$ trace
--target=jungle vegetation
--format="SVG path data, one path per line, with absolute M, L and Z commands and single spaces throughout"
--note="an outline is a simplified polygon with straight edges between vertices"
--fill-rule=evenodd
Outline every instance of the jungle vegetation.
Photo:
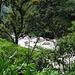
M 69 61 L 74 57 L 75 57 L 75 0 L 0 0 L 0 75 L 75 75 L 75 58 L 73 62 Z M 36 36 L 38 37 L 37 41 L 38 41 L 40 36 L 41 37 L 52 39 L 56 39 L 58 40 L 56 45 L 55 48 L 56 49 L 45 49 L 41 47 L 37 47 L 36 46 L 33 49 L 31 49 L 19 46 L 18 43 L 18 39 L 21 37 L 23 37 L 23 35 L 28 35 L 29 37 Z M 54 65 L 59 65 L 59 68 L 54 67 L 53 63 L 57 63 Z M 66 59 L 68 59 L 69 62 L 67 64 L 65 60 Z M 15 38 L 13 37 L 12 36 L 13 33 L 15 36 Z M 60 68 L 61 66 L 62 64 L 62 69 Z M 35 48 L 36 47 L 37 49 L 36 51 Z

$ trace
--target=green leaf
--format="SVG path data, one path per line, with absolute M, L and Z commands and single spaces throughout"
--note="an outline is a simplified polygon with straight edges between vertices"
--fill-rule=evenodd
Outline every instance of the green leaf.
M 30 72 L 29 66 L 26 71 L 26 75 L 31 75 Z
M 8 60 L 4 63 L 3 67 L 5 70 L 7 66 L 8 67 L 11 61 L 9 60 Z
M 5 51 L 1 50 L 0 51 L 0 52 L 5 53 Z
M 1 74 L 3 67 L 3 61 L 1 57 L 0 58 L 0 74 Z

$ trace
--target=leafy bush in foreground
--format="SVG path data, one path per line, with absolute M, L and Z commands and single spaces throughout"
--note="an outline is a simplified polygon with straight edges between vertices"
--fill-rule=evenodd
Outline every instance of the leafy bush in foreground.
M 51 62 L 47 62 L 49 61 L 45 59 L 50 59 L 52 62 L 53 58 L 53 57 L 51 53 L 55 54 L 54 53 L 54 52 L 53 50 L 45 49 L 44 49 L 40 47 L 38 47 L 38 50 L 34 50 L 33 54 L 30 58 L 29 60 L 30 60 L 28 65 L 27 66 L 28 57 L 28 49 L 23 47 L 21 47 L 15 44 L 9 42 L 5 40 L 0 38 L 0 75 L 62 75 L 57 72 L 59 71 L 55 71 L 52 66 L 53 65 L 49 63 Z M 68 73 L 68 72 L 64 75 L 74 75 L 75 73 L 73 70 L 73 68 L 71 72 L 72 73 Z M 31 50 L 29 50 L 29 51 L 30 52 L 29 54 L 30 56 Z M 49 68 L 46 67 L 48 66 Z

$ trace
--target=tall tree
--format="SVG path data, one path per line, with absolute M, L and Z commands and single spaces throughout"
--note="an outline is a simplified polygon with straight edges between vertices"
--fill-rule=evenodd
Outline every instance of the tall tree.
M 0 26 L 0 31 L 3 32 L 5 32 L 9 35 L 13 42 L 14 42 L 17 44 L 18 44 L 18 40 L 19 36 L 22 31 L 23 28 L 25 24 L 24 25 L 24 21 L 25 15 L 28 13 L 26 13 L 29 8 L 30 8 L 33 3 L 31 1 L 25 0 L 13 0 L 9 1 L 9 4 L 12 10 L 7 16 L 9 19 L 6 23 L 3 19 L 0 19 L 2 24 L 4 25 L 1 27 Z M 9 27 L 10 25 L 13 30 L 14 35 L 15 33 L 15 41 L 14 40 L 11 35 L 10 32 L 7 32 L 8 28 L 6 28 L 6 27 L 7 23 Z M 26 4 L 26 5 L 25 6 L 25 4 Z M 24 7 L 25 7 L 25 8 L 24 9 Z M 6 18 L 6 17 L 5 16 L 5 18 Z
M 33 5 L 34 2 L 35 4 L 38 3 L 38 0 L 34 1 L 36 0 L 30 0 L 32 1 L 28 0 L 9 0 L 11 1 L 8 0 L 7 5 L 9 5 L 11 7 L 12 11 L 9 13 L 3 12 L 8 15 L 5 16 L 7 17 L 3 17 L 6 19 L 1 18 L 0 20 L 3 25 L 0 26 L 0 31 L 3 32 L 4 32 L 9 35 L 12 40 L 12 42 L 16 43 L 17 44 L 18 44 L 18 40 L 19 36 L 22 32 L 24 29 L 25 27 L 26 29 L 26 24 L 25 20 L 26 22 L 26 17 L 28 14 L 32 9 L 31 7 Z M 15 35 L 15 42 L 11 35 L 10 33 L 11 31 L 12 28 L 12 31 Z M 8 18 L 9 20 L 8 21 L 4 21 Z M 9 30 L 10 28 L 10 32 L 6 30 Z M 31 10 L 29 10 L 30 8 L 31 8 Z M 33 9 L 35 6 L 34 4 L 34 6 Z M 7 28 L 7 26 L 8 26 L 8 27 Z M 23 31 L 23 33 L 24 33 L 24 32 Z

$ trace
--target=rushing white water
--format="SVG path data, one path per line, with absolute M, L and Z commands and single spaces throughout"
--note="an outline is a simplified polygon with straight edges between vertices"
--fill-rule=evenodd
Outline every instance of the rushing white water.
M 30 39 L 30 43 L 29 41 L 29 37 L 27 36 L 23 38 L 19 38 L 18 44 L 21 46 L 29 48 L 27 47 L 30 46 L 31 48 L 34 47 L 35 44 L 37 40 L 37 37 L 31 37 Z M 37 46 L 40 46 L 44 48 L 53 49 L 55 48 L 56 40 L 57 39 L 49 40 L 48 41 L 42 37 L 40 37 L 39 42 L 38 40 Z

